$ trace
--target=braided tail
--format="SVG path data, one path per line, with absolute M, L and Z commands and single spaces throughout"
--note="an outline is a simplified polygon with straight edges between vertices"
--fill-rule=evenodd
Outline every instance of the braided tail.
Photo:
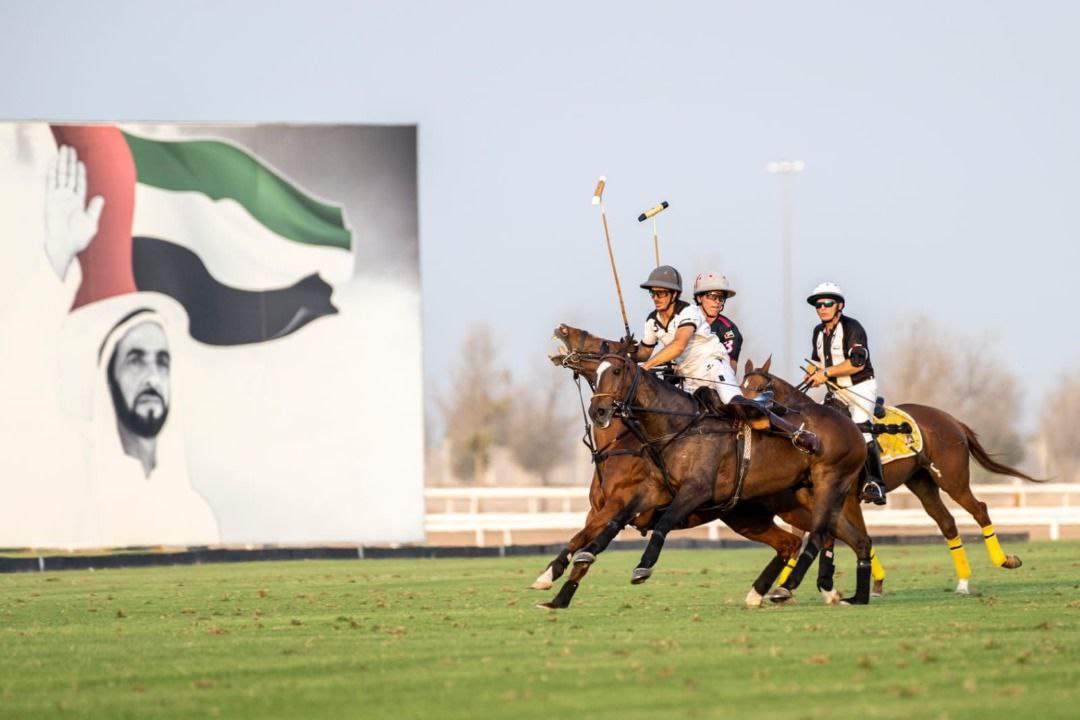
M 957 420 L 962 428 L 966 437 L 969 453 L 982 468 L 992 473 L 1020 478 L 1035 483 L 1047 482 L 1047 480 L 1034 478 L 1012 467 L 996 462 L 990 454 L 982 447 L 974 430 L 964 423 Z

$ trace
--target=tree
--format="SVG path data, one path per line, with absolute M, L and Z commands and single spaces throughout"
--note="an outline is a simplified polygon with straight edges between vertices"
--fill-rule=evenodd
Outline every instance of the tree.
M 486 479 L 491 448 L 504 439 L 509 396 L 509 372 L 497 367 L 494 345 L 488 327 L 480 325 L 471 329 L 463 342 L 460 363 L 453 373 L 447 395 L 440 394 L 437 400 L 450 449 L 452 471 L 454 475 L 469 482 L 476 482 Z
M 1049 390 L 1043 400 L 1038 429 L 1039 435 L 1045 449 L 1048 468 L 1058 481 L 1074 481 L 1080 478 L 1080 446 L 1075 439 L 1075 429 L 1080 426 L 1080 368 L 1075 368 L 1072 372 L 1064 375 L 1059 385 Z
M 1005 464 L 1016 465 L 1023 457 L 1023 439 L 1017 428 L 1021 407 L 1021 395 L 1017 378 L 1002 365 L 1000 352 L 996 351 L 987 337 L 973 337 L 945 330 L 929 318 L 918 318 L 903 328 L 885 354 L 875 354 L 875 365 L 882 370 L 882 388 L 890 405 L 910 402 L 934 406 L 945 410 L 977 432 L 983 446 Z M 1001 480 L 1000 476 L 990 475 L 976 465 L 971 466 L 977 481 Z
M 516 389 L 511 412 L 511 421 L 507 444 L 515 460 L 522 468 L 539 476 L 542 484 L 547 486 L 551 470 L 568 460 L 574 439 L 573 430 L 574 415 L 558 408 L 566 406 L 564 389 L 570 386 L 566 383 L 564 371 L 557 371 L 549 365 L 544 372 L 534 374 L 535 380 Z

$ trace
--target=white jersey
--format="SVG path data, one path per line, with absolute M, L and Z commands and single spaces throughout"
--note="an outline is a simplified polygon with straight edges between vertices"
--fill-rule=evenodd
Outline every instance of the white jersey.
M 729 366 L 727 351 L 702 314 L 699 307 L 682 301 L 677 301 L 675 314 L 667 326 L 662 325 L 655 310 L 647 317 L 642 338 L 642 344 L 647 347 L 666 346 L 672 343 L 679 328 L 686 326 L 694 327 L 694 332 L 684 351 L 673 361 L 676 374 L 685 378 L 698 378 L 709 377 L 714 373 L 706 371 L 707 365 L 710 369 L 719 361 Z

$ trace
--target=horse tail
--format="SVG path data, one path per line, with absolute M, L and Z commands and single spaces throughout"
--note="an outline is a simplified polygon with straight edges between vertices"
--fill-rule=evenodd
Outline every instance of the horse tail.
M 1015 477 L 1037 483 L 1046 482 L 1046 480 L 1032 477 L 1016 469 L 998 462 L 982 447 L 974 430 L 961 421 L 957 421 L 963 429 L 971 457 L 983 468 L 989 472 L 997 474 Z

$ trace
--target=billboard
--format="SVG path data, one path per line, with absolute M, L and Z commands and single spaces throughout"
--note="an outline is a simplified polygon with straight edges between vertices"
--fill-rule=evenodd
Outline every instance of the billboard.
M 0 277 L 8 299 L 0 308 L 0 432 L 6 449 L 0 455 L 0 547 L 68 548 L 269 543 L 397 543 L 423 540 L 422 407 L 415 127 L 349 126 L 3 123 L 0 127 L 0 192 L 3 199 Z

